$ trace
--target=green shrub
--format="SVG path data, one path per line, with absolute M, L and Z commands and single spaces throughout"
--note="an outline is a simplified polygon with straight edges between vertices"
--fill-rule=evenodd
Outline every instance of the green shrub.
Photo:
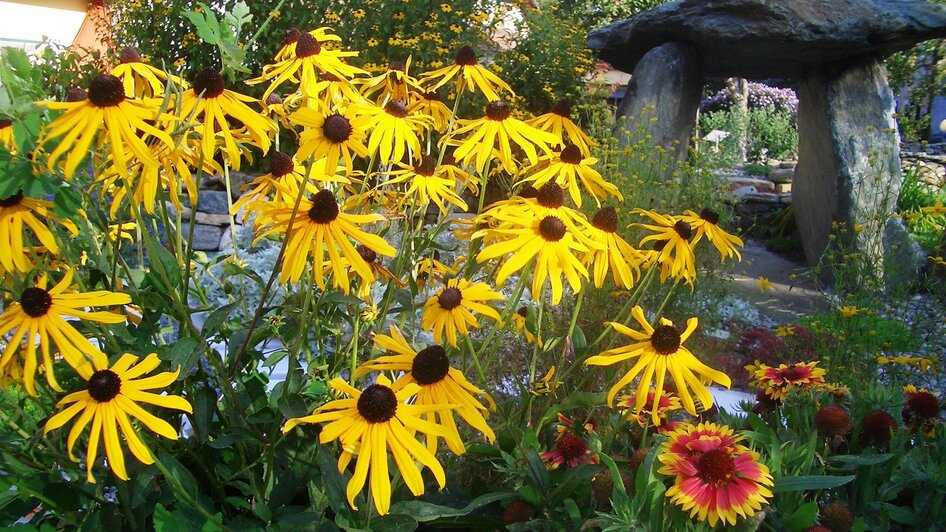
M 794 117 L 790 112 L 768 108 L 752 109 L 749 114 L 749 138 L 747 154 L 750 160 L 758 161 L 767 158 L 784 159 L 797 152 L 798 144 L 798 135 Z

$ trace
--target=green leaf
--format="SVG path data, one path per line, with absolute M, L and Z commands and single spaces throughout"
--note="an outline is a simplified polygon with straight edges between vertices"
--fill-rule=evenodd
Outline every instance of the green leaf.
M 890 519 L 898 523 L 915 526 L 920 525 L 920 521 L 917 515 L 909 509 L 887 503 L 883 503 L 884 508 L 886 509 Z
M 168 293 L 175 291 L 180 284 L 181 280 L 181 267 L 176 257 L 166 248 L 158 242 L 154 241 L 154 245 L 148 247 L 151 254 L 151 264 L 153 268 L 160 268 L 155 280 L 160 282 Z M 147 231 L 143 234 L 147 235 Z
M 159 347 L 157 353 L 160 359 L 170 362 L 172 365 L 180 367 L 181 371 L 178 380 L 183 380 L 191 373 L 199 361 L 204 351 L 201 341 L 193 337 L 183 337 L 173 344 Z
M 222 306 L 214 310 L 207 318 L 201 328 L 201 334 L 206 338 L 210 338 L 220 332 L 223 325 L 231 316 L 234 309 L 239 308 L 239 302 L 234 302 Z
M 576 357 L 581 357 L 587 347 L 587 340 L 583 331 L 577 324 L 572 335 L 572 342 Z
M 158 450 L 158 458 L 161 463 L 168 471 L 173 478 L 165 479 L 171 484 L 180 484 L 181 489 L 196 499 L 199 489 L 195 478 L 192 473 L 171 455 L 163 451 Z M 175 495 L 182 504 L 189 505 L 189 503 L 181 497 L 176 488 L 174 491 Z
M 848 467 L 843 467 L 843 469 L 854 469 L 861 466 L 871 466 L 880 464 L 888 461 L 896 456 L 892 453 L 884 453 L 886 454 L 860 455 L 837 455 L 829 457 L 828 462 L 843 464 Z
M 400 501 L 391 506 L 391 513 L 403 514 L 408 515 L 419 522 L 428 522 L 438 519 L 465 516 L 476 510 L 494 502 L 517 498 L 518 494 L 511 492 L 492 492 L 475 498 L 463 508 L 458 509 L 429 503 L 419 500 Z
M 217 394 L 213 389 L 203 387 L 194 392 L 191 397 L 191 401 L 194 408 L 194 413 L 192 417 L 196 435 L 199 441 L 204 442 L 208 439 L 210 432 L 210 425 L 216 410 Z
M 153 517 L 154 528 L 156 532 L 188 532 L 202 528 L 206 521 L 200 517 L 200 515 L 186 509 L 180 508 L 170 511 L 159 502 L 154 508 Z
M 82 196 L 69 187 L 61 187 L 56 191 L 54 202 L 55 214 L 62 219 L 67 219 L 76 220 L 79 216 L 78 212 L 82 205 Z
M 597 453 L 600 461 L 606 465 L 612 477 L 613 484 L 612 493 L 612 498 L 613 504 L 617 505 L 618 503 L 613 501 L 626 501 L 628 497 L 624 484 L 624 482 L 616 463 L 607 455 L 601 452 Z
M 855 475 L 843 476 L 834 476 L 813 475 L 809 476 L 803 476 L 783 477 L 776 480 L 773 492 L 779 493 L 798 491 L 829 489 L 841 486 L 847 484 L 855 479 Z
M 814 525 L 818 515 L 818 504 L 815 502 L 809 502 L 801 506 L 784 521 L 784 525 L 792 531 L 799 531 Z

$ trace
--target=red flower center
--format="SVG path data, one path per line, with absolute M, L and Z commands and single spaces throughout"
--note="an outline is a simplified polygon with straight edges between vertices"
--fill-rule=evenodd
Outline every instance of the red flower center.
M 556 449 L 566 462 L 572 462 L 583 457 L 587 451 L 587 447 L 583 439 L 570 433 L 564 433 L 556 442 Z
M 292 26 L 291 28 L 287 29 L 284 35 L 283 45 L 288 45 L 297 42 L 302 34 L 301 30 Z
M 780 377 L 789 383 L 793 383 L 808 377 L 810 372 L 805 367 L 793 366 L 779 372 Z
M 701 219 L 714 225 L 718 224 L 719 220 L 719 214 L 715 211 L 708 208 L 704 208 L 699 215 Z
M 729 451 L 724 449 L 714 449 L 703 453 L 696 462 L 697 477 L 707 484 L 717 486 L 727 483 L 734 474 L 735 463 Z
M 376 262 L 378 257 L 377 253 L 373 250 L 363 245 L 359 245 L 356 249 L 359 254 L 364 261 L 370 264 Z
M 915 415 L 927 419 L 935 418 L 939 415 L 940 409 L 939 399 L 931 393 L 926 391 L 920 391 L 909 393 L 903 410 L 905 419 Z

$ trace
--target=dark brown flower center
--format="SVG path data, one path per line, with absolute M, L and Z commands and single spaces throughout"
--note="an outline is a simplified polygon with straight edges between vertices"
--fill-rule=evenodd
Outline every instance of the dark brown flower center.
M 676 232 L 682 239 L 687 240 L 692 236 L 692 228 L 689 223 L 680 220 L 675 223 L 673 227 Z
M 563 99 L 556 102 L 552 107 L 550 111 L 552 113 L 566 118 L 570 118 L 571 114 L 571 103 L 567 100 Z
M 16 206 L 20 204 L 24 197 L 22 192 L 18 191 L 18 192 L 6 198 L 0 199 L 0 207 L 9 207 Z
M 272 93 L 267 97 L 266 102 L 267 105 L 278 105 L 283 103 L 283 99 L 278 94 Z
M 88 94 L 85 90 L 78 87 L 73 87 L 68 90 L 65 101 L 71 103 L 84 101 L 84 100 L 88 99 Z
M 429 385 L 439 382 L 445 378 L 449 371 L 449 360 L 443 347 L 439 345 L 431 345 L 417 353 L 412 363 L 411 374 L 418 384 L 425 385 Z
M 664 240 L 657 240 L 653 242 L 652 247 L 653 250 L 659 252 L 663 250 L 665 248 L 668 241 Z
M 556 442 L 556 448 L 566 462 L 572 462 L 583 457 L 587 451 L 587 447 L 582 438 L 570 433 L 564 433 Z
M 510 104 L 504 100 L 498 100 L 488 103 L 485 110 L 487 118 L 496 121 L 502 121 L 507 119 L 511 114 L 512 109 Z
M 117 374 L 110 370 L 109 369 L 99 370 L 93 373 L 88 382 L 88 394 L 95 400 L 100 403 L 109 402 L 120 393 L 122 381 Z
M 576 145 L 568 144 L 561 152 L 559 157 L 562 162 L 568 164 L 580 164 L 583 158 L 580 150 Z
M 477 56 L 473 49 L 469 46 L 463 46 L 456 52 L 455 59 L 455 64 L 463 66 L 471 66 L 477 64 Z
M 610 233 L 615 233 L 617 228 L 618 220 L 616 209 L 612 206 L 607 206 L 600 209 L 595 215 L 592 220 L 592 225 L 601 230 Z
M 520 317 L 526 318 L 528 314 L 528 308 L 524 306 L 519 308 L 516 312 Z
M 270 174 L 275 177 L 282 177 L 292 172 L 294 168 L 294 164 L 291 156 L 282 152 L 277 151 L 273 151 L 270 157 Z
M 433 158 L 429 157 L 424 157 L 421 161 L 414 169 L 414 172 L 419 175 L 426 176 L 431 176 L 435 174 L 436 168 L 436 162 Z
M 4 129 L 10 127 L 12 124 L 12 120 L 8 119 L 0 119 L 0 129 Z
M 24 312 L 31 317 L 36 318 L 46 315 L 53 303 L 52 297 L 47 290 L 36 287 L 28 287 L 22 293 L 20 299 L 21 306 Z
M 142 57 L 136 48 L 129 46 L 124 49 L 119 55 L 119 59 L 120 63 L 124 64 L 136 62 L 141 62 Z
M 681 336 L 675 327 L 671 325 L 662 325 L 655 327 L 650 339 L 652 346 L 657 353 L 663 355 L 670 355 L 677 352 L 681 344 Z
M 868 442 L 880 446 L 885 446 L 889 443 L 892 431 L 896 431 L 896 422 L 890 414 L 881 410 L 875 410 L 867 414 L 862 418 L 861 425 L 861 437 Z
M 297 28 L 293 27 L 287 29 L 284 35 L 283 46 L 295 43 L 298 41 L 303 32 Z
M 407 116 L 408 112 L 406 107 L 405 102 L 398 100 L 391 100 L 385 105 L 385 109 L 386 113 L 397 118 L 403 118 Z
M 121 103 L 125 99 L 123 85 L 121 81 L 116 77 L 108 74 L 101 74 L 91 81 L 88 91 L 88 99 L 96 106 L 102 108 L 115 106 Z
M 555 216 L 549 215 L 542 219 L 539 224 L 539 232 L 546 241 L 552 242 L 556 242 L 562 239 L 566 233 L 566 228 L 562 220 Z
M 445 310 L 451 310 L 459 306 L 462 300 L 462 294 L 460 290 L 456 288 L 450 287 L 442 291 L 438 298 L 439 305 Z
M 199 71 L 195 76 L 193 82 L 193 90 L 198 94 L 202 94 L 204 99 L 217 97 L 223 93 L 225 89 L 225 84 L 220 72 L 212 68 L 206 68 Z
M 388 69 L 389 71 L 402 72 L 406 72 L 407 65 L 405 61 L 390 61 Z
M 731 479 L 735 472 L 735 463 L 729 451 L 724 449 L 713 449 L 703 453 L 697 461 L 696 465 L 697 473 L 697 477 L 705 483 L 710 485 L 717 486 L 727 483 Z
M 339 214 L 339 207 L 336 199 L 332 192 L 328 190 L 322 190 L 311 196 L 312 205 L 308 211 L 308 216 L 311 221 L 318 224 L 328 224 L 335 220 Z
M 378 254 L 373 250 L 363 245 L 359 245 L 356 249 L 362 259 L 366 262 L 370 264 L 376 262 L 378 258 Z
M 561 187 L 553 182 L 549 182 L 540 188 L 537 193 L 536 198 L 539 204 L 546 208 L 556 209 L 563 206 L 564 202 L 564 192 Z
M 321 51 L 321 46 L 317 39 L 308 33 L 301 33 L 298 38 L 296 44 L 296 56 L 299 58 L 304 58 L 319 54 Z
M 814 419 L 814 423 L 818 433 L 823 437 L 833 437 L 842 436 L 848 433 L 852 427 L 852 423 L 849 415 L 844 409 L 837 406 L 828 406 L 819 410 L 816 414 Z
M 709 208 L 705 208 L 701 210 L 699 215 L 701 219 L 714 225 L 718 224 L 719 220 L 719 214 L 715 211 Z
M 322 79 L 325 81 L 333 82 L 337 82 L 342 81 L 342 79 L 335 75 L 331 73 L 326 72 L 326 73 L 321 74 Z
M 518 195 L 523 198 L 536 198 L 538 195 L 538 190 L 531 185 L 524 185 L 519 191 Z
M 433 91 L 429 91 L 424 93 L 423 96 L 426 100 L 431 101 L 441 101 L 441 96 L 439 92 L 435 90 Z
M 328 116 L 323 124 L 323 133 L 332 143 L 342 143 L 348 140 L 351 135 L 353 130 L 351 124 L 347 118 L 337 113 Z
M 361 416 L 371 423 L 379 423 L 388 421 L 396 414 L 398 403 L 396 395 L 389 387 L 379 384 L 372 384 L 365 389 L 360 396 L 357 402 L 357 408 Z

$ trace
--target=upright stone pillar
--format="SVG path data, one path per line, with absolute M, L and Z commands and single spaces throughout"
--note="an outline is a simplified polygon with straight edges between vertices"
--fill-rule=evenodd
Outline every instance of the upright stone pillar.
M 694 128 L 702 90 L 703 77 L 699 53 L 694 47 L 672 41 L 648 51 L 635 67 L 627 87 L 625 96 L 617 112 L 618 118 L 614 133 L 622 146 L 634 145 L 639 138 L 649 136 L 649 145 L 666 148 L 679 161 L 685 157 Z
M 883 249 L 882 241 L 886 215 L 894 210 L 902 181 L 899 156 L 899 137 L 894 117 L 895 103 L 894 96 L 887 82 L 886 69 L 877 58 L 870 57 L 840 65 L 826 66 L 808 75 L 800 84 L 798 122 L 799 144 L 799 160 L 792 189 L 796 221 L 808 264 L 815 265 L 829 245 L 833 222 L 844 222 L 852 235 L 856 223 L 861 231 L 855 235 L 857 251 L 880 258 Z

